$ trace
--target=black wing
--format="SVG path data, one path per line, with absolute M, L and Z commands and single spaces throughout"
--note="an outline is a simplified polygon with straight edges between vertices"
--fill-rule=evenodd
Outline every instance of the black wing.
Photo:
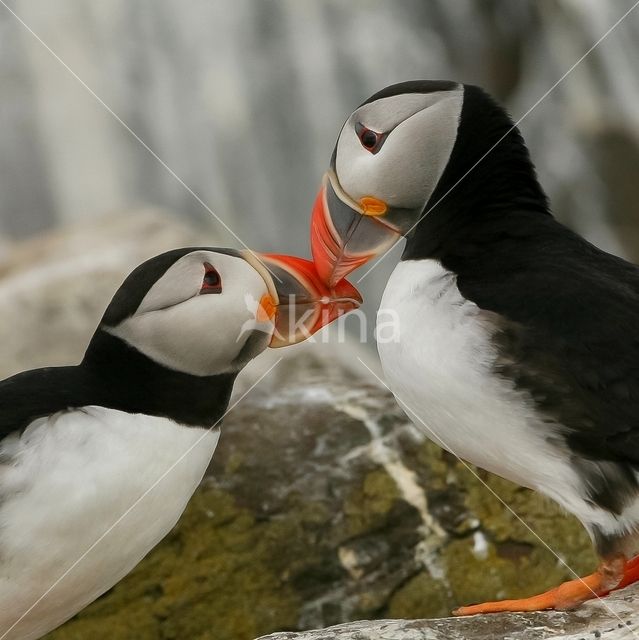
M 17 430 L 22 430 L 33 420 L 65 410 L 72 406 L 82 406 L 82 384 L 77 367 L 57 367 L 32 370 L 17 374 L 0 382 L 0 439 Z
M 462 294 L 485 310 L 495 312 L 500 329 L 495 337 L 501 354 L 499 371 L 532 395 L 537 406 L 549 420 L 565 427 L 564 434 L 571 449 L 587 460 L 609 461 L 639 468 L 639 267 L 598 249 L 547 216 L 536 216 L 530 220 L 520 220 L 516 230 L 511 221 L 495 236 L 493 227 L 491 245 L 475 242 L 475 255 L 450 259 L 452 269 L 458 273 L 458 285 Z

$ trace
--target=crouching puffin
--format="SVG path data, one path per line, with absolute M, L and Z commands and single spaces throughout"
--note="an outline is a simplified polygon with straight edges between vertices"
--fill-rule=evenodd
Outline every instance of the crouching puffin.
M 308 261 L 286 256 L 262 256 L 228 249 L 189 248 L 170 251 L 145 262 L 130 274 L 111 301 L 79 365 L 27 371 L 0 382 L 0 634 L 4 640 L 34 640 L 64 622 L 126 575 L 174 526 L 206 470 L 219 438 L 219 423 L 227 408 L 234 380 L 240 369 L 269 345 L 281 346 L 299 341 L 360 301 L 357 291 L 345 282 L 330 295 Z M 300 301 L 303 312 L 286 322 L 290 302 Z
M 639 315 L 639 268 L 590 244 L 554 219 L 519 131 L 502 108 L 479 87 L 444 81 L 413 81 L 390 86 L 372 96 L 349 117 L 342 129 L 313 211 L 311 241 L 316 270 L 330 287 L 351 271 L 387 250 L 399 237 L 406 237 L 405 249 L 385 288 L 380 308 L 396 314 L 399 339 L 378 340 L 378 349 L 387 383 L 409 416 L 441 446 L 484 469 L 549 496 L 584 524 L 602 561 L 594 573 L 534 597 L 463 607 L 456 614 L 568 608 L 639 579 Z

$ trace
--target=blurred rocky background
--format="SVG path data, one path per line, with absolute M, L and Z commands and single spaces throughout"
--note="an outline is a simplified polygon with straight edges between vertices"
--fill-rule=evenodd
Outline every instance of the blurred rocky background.
M 210 228 L 222 244 L 238 245 L 237 239 L 212 217 L 203 202 L 249 245 L 261 250 L 308 255 L 308 221 L 311 204 L 343 120 L 361 101 L 383 86 L 406 79 L 441 78 L 481 84 L 503 101 L 517 120 L 632 6 L 634 0 L 339 0 L 143 0 L 5 0 L 30 29 L 0 5 L 0 233 L 11 238 L 137 206 L 165 207 Z M 639 261 L 639 74 L 635 71 L 639 51 L 639 11 L 622 22 L 520 125 L 558 217 L 604 248 Z M 396 253 L 361 284 L 373 310 Z M 168 166 L 153 157 L 142 141 Z
M 77 362 L 107 302 L 125 275 L 143 259 L 176 245 L 211 244 L 238 246 L 238 240 L 208 211 L 209 207 L 245 242 L 255 248 L 308 255 L 309 208 L 343 120 L 358 103 L 383 85 L 411 78 L 450 78 L 483 85 L 506 103 L 517 120 L 632 6 L 631 0 L 384 0 L 184 0 L 94 0 L 8 0 L 0 9 L 0 370 L 2 377 L 30 367 Z M 123 582 L 52 635 L 57 640 L 248 640 L 267 633 L 321 627 L 363 618 L 443 617 L 457 604 L 504 596 L 522 596 L 557 583 L 594 567 L 594 557 L 582 528 L 541 497 L 466 466 L 423 439 L 359 360 L 375 366 L 372 346 L 329 342 L 263 355 L 238 383 L 237 398 L 273 364 L 274 368 L 227 418 L 211 470 L 175 531 Z M 639 80 L 635 63 L 639 49 L 639 9 L 617 28 L 520 124 L 558 217 L 600 246 L 639 262 Z M 391 257 L 361 284 L 373 310 L 395 257 Z M 513 508 L 528 529 L 482 482 Z M 82 80 L 80 84 L 48 47 Z M 6 7 L 15 11 L 32 33 Z

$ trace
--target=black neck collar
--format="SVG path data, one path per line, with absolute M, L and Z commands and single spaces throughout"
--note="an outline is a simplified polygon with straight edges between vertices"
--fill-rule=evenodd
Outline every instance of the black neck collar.
M 508 116 L 484 91 L 475 86 L 465 85 L 464 100 L 457 137 L 449 162 L 416 227 L 408 237 L 402 259 L 446 258 L 450 254 L 462 253 L 479 240 L 489 242 L 492 225 L 515 229 L 525 222 L 518 218 L 518 213 L 549 216 L 547 199 L 537 179 L 535 170 L 521 135 Z
M 91 342 L 81 366 L 87 376 L 94 381 L 94 389 L 99 385 L 104 396 L 104 406 L 130 412 L 137 412 L 170 418 L 180 423 L 198 426 L 210 426 L 220 419 L 226 410 L 235 378 L 237 373 L 227 373 L 209 376 L 195 376 L 170 369 L 153 361 L 120 339 L 99 328 Z
M 222 418 L 227 408 L 236 374 L 232 373 L 201 377 L 174 371 L 154 362 L 118 338 L 99 328 L 91 342 L 82 363 L 78 366 L 45 368 L 24 372 L 0 382 L 0 403 L 3 408 L 0 417 L 0 435 L 23 428 L 33 420 L 72 408 L 95 405 L 127 412 L 169 418 L 178 423 L 190 426 L 210 427 Z

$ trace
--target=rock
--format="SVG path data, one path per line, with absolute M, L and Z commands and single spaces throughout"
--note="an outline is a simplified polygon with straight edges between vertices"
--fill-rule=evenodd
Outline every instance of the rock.
M 281 362 L 225 419 L 222 438 L 205 483 L 194 497 L 176 529 L 128 578 L 50 637 L 56 640 L 81 638 L 114 639 L 195 638 L 217 640 L 246 640 L 274 630 L 295 630 L 325 626 L 359 618 L 445 616 L 455 605 L 504 595 L 521 596 L 570 578 L 569 571 L 459 462 L 422 438 L 386 393 L 332 358 L 335 349 L 323 344 L 323 350 L 303 349 Z M 502 496 L 576 571 L 585 572 L 594 562 L 589 544 L 579 526 L 536 495 L 486 474 L 481 479 Z M 342 344 L 340 351 L 349 351 L 354 366 L 357 356 Z
M 231 412 L 224 424 L 223 435 L 205 483 L 197 493 L 176 529 L 130 576 L 76 618 L 50 636 L 57 640 L 92 637 L 121 639 L 186 638 L 245 640 L 274 629 L 294 630 L 328 625 L 356 618 L 442 616 L 457 604 L 508 595 L 522 596 L 571 577 L 552 554 L 494 498 L 463 465 L 423 439 L 401 413 L 390 396 L 333 360 L 330 345 L 320 351 L 305 349 L 282 362 Z M 506 637 L 543 638 L 581 622 L 583 629 L 611 629 L 611 620 L 589 605 L 587 621 L 581 613 L 494 617 L 473 620 L 361 623 L 300 636 L 299 640 L 355 639 L 500 638 L 499 633 L 522 633 Z M 586 572 L 594 562 L 587 539 L 577 524 L 532 493 L 485 474 L 481 478 L 498 493 L 577 571 Z M 297 638 L 292 632 L 273 635 L 272 640 Z M 620 603 L 621 624 L 629 618 Z
M 590 602 L 577 610 L 566 612 L 543 612 L 528 614 L 503 614 L 462 618 L 449 618 L 425 620 L 390 620 L 362 621 L 335 626 L 326 629 L 297 633 L 277 633 L 262 637 L 257 640 L 500 640 L 587 640 L 629 640 L 636 637 L 639 627 L 639 615 L 636 610 L 639 599 L 639 587 L 633 586 L 612 594 L 602 602 Z
M 469 468 L 428 441 L 409 423 L 390 395 L 369 379 L 358 345 L 328 343 L 266 352 L 238 380 L 233 402 L 239 402 L 224 421 L 221 441 L 206 478 L 174 531 L 122 582 L 50 636 L 50 640 L 183 640 L 247 640 L 267 633 L 325 627 L 358 619 L 442 617 L 459 604 L 500 597 L 529 595 L 573 576 L 560 559 L 578 573 L 590 572 L 595 561 L 588 539 L 579 525 L 546 500 L 496 477 Z M 0 263 L 0 340 L 4 375 L 35 366 L 77 362 L 110 296 L 128 271 L 142 259 L 173 246 L 202 243 L 202 235 L 158 214 L 138 212 L 105 220 L 101 225 L 70 229 L 12 248 Z M 513 509 L 517 517 L 502 504 L 495 494 Z M 451 625 L 468 625 L 472 622 L 452 621 Z M 396 628 L 414 623 L 395 622 Z

